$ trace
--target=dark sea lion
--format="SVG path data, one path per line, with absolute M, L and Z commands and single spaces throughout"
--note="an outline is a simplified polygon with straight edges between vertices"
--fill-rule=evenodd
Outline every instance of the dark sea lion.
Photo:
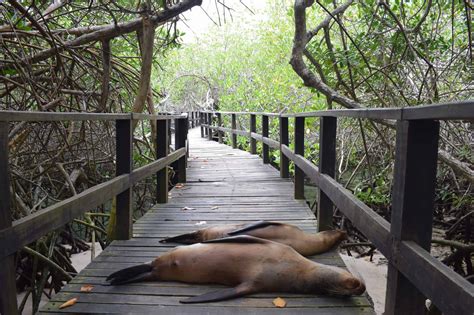
M 345 231 L 337 230 L 325 231 L 314 234 L 308 233 L 293 225 L 276 222 L 262 221 L 258 222 L 249 224 L 231 224 L 214 226 L 198 230 L 193 232 L 164 239 L 159 242 L 164 243 L 173 243 L 192 244 L 237 235 L 248 235 L 273 241 L 288 245 L 304 256 L 309 256 L 325 252 L 337 245 L 348 237 Z
M 348 272 L 340 268 L 316 263 L 302 256 L 289 246 L 279 243 L 245 235 L 219 239 L 187 246 L 180 246 L 158 257 L 150 263 L 123 269 L 112 274 L 107 279 L 111 285 L 123 284 L 141 281 L 176 281 L 199 284 L 208 283 L 227 285 L 232 287 L 189 298 L 179 302 L 186 303 L 194 303 L 220 301 L 259 292 L 279 292 L 340 295 L 344 296 L 361 294 L 366 290 L 363 282 Z

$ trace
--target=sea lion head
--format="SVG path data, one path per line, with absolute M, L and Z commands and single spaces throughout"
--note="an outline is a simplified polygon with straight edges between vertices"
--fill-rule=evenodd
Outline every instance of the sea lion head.
M 365 285 L 361 278 L 356 277 L 344 269 L 330 266 L 323 266 L 318 268 L 315 278 L 316 278 L 312 285 L 311 291 L 320 294 L 341 295 L 345 296 L 352 295 L 362 295 L 365 291 Z

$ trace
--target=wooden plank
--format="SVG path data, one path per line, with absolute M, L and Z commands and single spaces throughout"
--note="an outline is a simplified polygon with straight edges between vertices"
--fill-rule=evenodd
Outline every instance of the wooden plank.
M 157 139 L 156 148 L 156 153 L 157 159 L 165 158 L 169 153 L 169 148 L 168 144 L 169 140 L 168 127 L 168 120 L 157 121 L 157 130 L 156 141 Z M 166 166 L 157 171 L 157 194 L 156 198 L 158 203 L 168 203 L 168 179 L 168 170 Z
M 474 119 L 474 99 L 462 101 L 420 106 L 408 107 L 402 108 L 402 115 L 401 119 L 406 120 L 432 119 L 447 120 Z
M 295 134 L 294 139 L 295 145 L 295 149 L 294 153 L 299 155 L 304 156 L 304 135 L 305 117 L 295 117 L 295 125 L 294 130 Z M 305 199 L 304 192 L 304 173 L 299 167 L 295 165 L 294 186 L 294 199 Z
M 394 180 L 392 197 L 391 233 L 394 240 L 407 240 L 416 242 L 423 248 L 429 251 L 431 242 L 432 224 L 436 178 L 438 141 L 439 135 L 439 123 L 434 121 L 422 120 L 420 121 L 398 121 L 397 126 L 397 135 Z M 385 314 L 420 314 L 425 308 L 425 297 L 411 282 L 409 278 L 405 277 L 390 261 L 399 258 L 399 253 L 394 251 L 389 262 Z
M 333 178 L 335 177 L 336 149 L 336 141 L 337 119 L 333 117 L 320 117 L 320 135 L 319 158 L 319 171 Z M 318 206 L 317 210 L 318 226 L 319 231 L 323 231 L 332 229 L 332 222 L 334 205 L 328 196 L 320 188 L 318 196 Z
M 116 120 L 116 176 L 118 176 L 131 173 L 133 165 L 132 155 L 133 147 L 133 137 L 132 120 Z M 132 190 L 129 186 L 129 188 L 119 193 L 116 197 L 116 211 L 115 234 L 116 239 L 131 239 L 133 231 L 132 222 Z
M 0 121 L 0 230 L 11 228 L 12 224 L 10 204 L 9 156 L 9 149 L 8 145 L 9 141 L 8 137 L 9 131 L 9 123 L 7 122 Z M 3 256 L 0 258 L 0 262 L 2 266 L 0 269 L 0 281 L 2 289 L 0 291 L 0 314 L 18 314 L 16 290 L 16 272 L 14 256 L 13 254 L 8 256 Z

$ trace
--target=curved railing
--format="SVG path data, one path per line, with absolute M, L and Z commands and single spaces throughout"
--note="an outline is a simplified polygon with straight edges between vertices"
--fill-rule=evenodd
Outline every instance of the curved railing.
M 256 154 L 256 141 L 262 142 L 263 163 L 269 163 L 269 148 L 280 150 L 280 173 L 283 178 L 289 178 L 289 161 L 295 164 L 294 182 L 294 195 L 296 199 L 304 199 L 304 176 L 309 177 L 319 187 L 317 216 L 319 230 L 327 230 L 331 224 L 334 206 L 338 208 L 376 247 L 389 261 L 386 303 L 386 314 L 424 314 L 425 297 L 430 299 L 444 314 L 472 314 L 474 307 L 474 286 L 455 272 L 430 255 L 438 147 L 439 129 L 439 120 L 474 120 L 474 101 L 461 102 L 405 108 L 330 110 L 305 113 L 288 114 L 235 112 L 200 112 L 201 126 L 201 135 L 212 139 L 215 133 L 221 143 L 226 132 L 231 138 L 232 147 L 237 148 L 237 136 L 249 137 L 251 154 Z M 336 131 L 338 117 L 366 118 L 384 121 L 391 124 L 395 123 L 397 133 L 395 165 L 392 198 L 391 224 L 357 198 L 334 179 L 336 156 Z M 320 117 L 319 168 L 304 156 L 304 125 L 306 117 Z M 279 118 L 279 141 L 269 138 L 269 117 Z M 250 130 L 241 130 L 236 128 L 236 118 L 239 114 L 249 116 Z M 289 149 L 288 118 L 294 118 L 294 151 Z M 222 115 L 231 115 L 231 128 L 223 126 Z M 262 134 L 256 133 L 256 116 L 261 116 Z

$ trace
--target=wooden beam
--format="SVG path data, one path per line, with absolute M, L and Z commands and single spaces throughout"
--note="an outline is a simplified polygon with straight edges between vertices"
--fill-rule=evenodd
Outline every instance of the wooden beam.
M 439 133 L 439 123 L 431 120 L 421 120 L 419 121 L 397 121 L 397 135 L 394 179 L 392 197 L 391 234 L 394 240 L 413 241 L 429 252 L 431 239 L 437 164 L 437 156 Z M 385 314 L 423 314 L 425 307 L 425 297 L 407 277 L 401 273 L 391 261 L 398 259 L 399 251 L 394 247 L 388 270 L 386 303 Z
M 304 157 L 304 135 L 305 117 L 295 117 L 295 148 L 294 152 Z M 303 171 L 299 167 L 295 165 L 294 189 L 294 195 L 295 199 L 304 199 L 304 178 L 305 176 Z
M 116 176 L 118 176 L 131 173 L 133 165 L 132 155 L 133 147 L 133 137 L 132 120 L 116 120 Z M 131 238 L 133 234 L 132 219 L 133 212 L 132 205 L 132 189 L 128 188 L 116 196 L 116 239 L 121 240 L 127 240 Z
M 251 114 L 250 117 L 250 133 L 255 133 L 256 131 L 256 116 L 255 114 Z M 253 154 L 257 154 L 256 140 L 252 137 L 250 135 L 250 153 Z
M 262 138 L 265 137 L 269 138 L 268 137 L 269 135 L 269 117 L 266 115 L 262 115 Z M 270 163 L 269 152 L 269 145 L 262 141 L 263 142 L 262 147 L 262 149 L 263 163 L 266 164 Z
M 336 149 L 336 139 L 337 119 L 334 117 L 321 117 L 320 120 L 319 168 L 320 172 L 325 174 L 333 178 L 335 177 Z M 320 189 L 318 196 L 318 206 L 317 213 L 318 231 L 323 231 L 332 229 L 332 221 L 334 205 L 328 196 Z
M 156 138 L 157 140 L 156 151 L 156 155 L 157 159 L 163 158 L 167 156 L 169 152 L 168 140 L 169 136 L 168 131 L 168 120 L 164 120 L 162 121 L 157 121 L 157 134 Z M 157 172 L 157 203 L 168 203 L 168 171 L 167 166 Z
M 9 130 L 8 122 L 0 121 L 0 230 L 11 227 L 12 223 L 11 217 L 10 200 L 9 162 L 8 138 Z M 1 285 L 0 294 L 0 314 L 18 314 L 16 283 L 16 269 L 15 265 L 14 254 L 2 258 L 0 258 L 0 262 L 3 268 L 0 268 L 0 281 Z

